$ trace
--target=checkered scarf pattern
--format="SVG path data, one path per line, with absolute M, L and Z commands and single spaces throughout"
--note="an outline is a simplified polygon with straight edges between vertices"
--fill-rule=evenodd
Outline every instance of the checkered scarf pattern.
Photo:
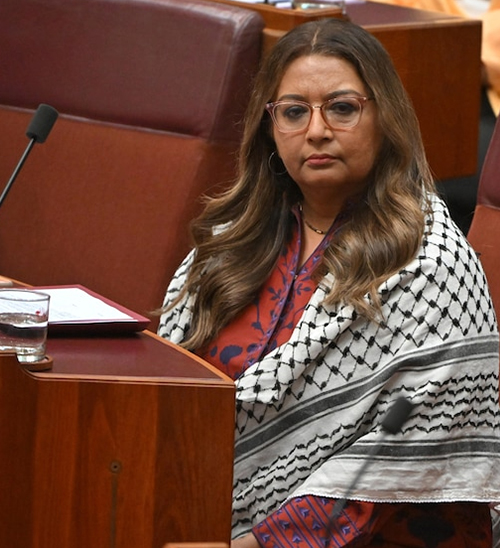
M 236 433 L 234 480 L 233 537 L 243 534 L 290 498 L 303 495 L 343 497 L 366 457 L 377 451 L 349 498 L 366 501 L 407 501 L 430 502 L 472 501 L 500 503 L 500 431 L 498 330 L 483 271 L 475 254 L 451 220 L 443 202 L 436 196 L 433 200 L 433 221 L 414 260 L 379 287 L 384 319 L 378 323 L 365 321 L 349 306 L 328 307 L 322 304 L 332 281 L 329 275 L 322 281 L 307 306 L 289 341 L 256 362 L 237 380 Z M 189 296 L 175 308 L 162 316 L 158 333 L 178 344 L 189 329 L 192 302 Z M 381 420 L 394 401 L 404 395 L 415 407 L 398 435 L 381 436 Z M 180 267 L 166 293 L 165 304 L 171 301 L 179 292 L 193 258 L 192 252 Z

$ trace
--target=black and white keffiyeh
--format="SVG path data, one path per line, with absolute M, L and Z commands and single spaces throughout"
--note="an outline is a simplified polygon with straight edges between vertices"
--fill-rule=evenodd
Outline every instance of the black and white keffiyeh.
M 233 524 L 233 537 L 241 536 L 291 497 L 306 495 L 343 497 L 367 454 L 380 439 L 380 422 L 392 403 L 402 395 L 414 403 L 414 409 L 399 435 L 385 437 L 376 456 L 351 495 L 353 499 L 378 502 L 446 502 L 457 501 L 500 503 L 500 431 L 498 330 L 483 271 L 475 254 L 453 223 L 441 199 L 434 197 L 432 226 L 414 260 L 378 288 L 383 304 L 383 320 L 377 324 L 359 317 L 350 306 L 328 307 L 322 305 L 331 279 L 327 276 L 315 291 L 289 341 L 253 365 L 236 381 L 237 397 Z M 180 344 L 189 328 L 191 298 L 187 298 L 162 316 L 158 334 Z M 183 284 L 193 257 L 191 253 L 180 267 L 167 290 L 165 304 L 175 298 Z

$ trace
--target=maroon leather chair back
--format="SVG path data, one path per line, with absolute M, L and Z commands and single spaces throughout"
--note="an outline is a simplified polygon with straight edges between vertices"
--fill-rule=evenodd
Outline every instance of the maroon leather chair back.
M 213 141 L 235 140 L 239 133 L 238 122 L 246 104 L 249 81 L 253 74 L 260 51 L 260 34 L 263 24 L 259 15 L 245 10 L 201 0 L 3 0 L 0 4 L 0 104 L 35 108 L 41 100 L 54 106 L 64 113 L 96 120 L 202 137 Z
M 498 318 L 500 321 L 500 119 L 497 119 L 494 132 L 491 139 L 483 166 L 480 179 L 476 206 L 472 223 L 468 235 L 469 241 L 478 253 L 487 277 Z
M 35 109 L 41 103 L 52 104 L 61 114 L 45 144 L 36 144 L 0 210 L 0 273 L 34 285 L 81 284 L 143 314 L 161 305 L 163 295 L 172 273 L 189 248 L 188 223 L 201 210 L 200 195 L 226 186 L 234 177 L 235 157 L 241 134 L 241 121 L 260 56 L 261 17 L 252 11 L 201 0 L 4 0 L 0 1 L 0 185 L 7 181 L 29 141 L 24 133 Z

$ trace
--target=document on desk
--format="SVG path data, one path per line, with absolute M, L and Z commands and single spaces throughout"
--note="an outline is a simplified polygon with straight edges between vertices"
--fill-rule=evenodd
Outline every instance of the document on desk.
M 146 328 L 150 320 L 80 285 L 65 286 L 34 287 L 33 289 L 50 295 L 49 318 L 49 332 L 74 332 L 80 329 L 87 331 L 92 330 L 99 332 L 108 331 L 118 332 L 140 331 Z

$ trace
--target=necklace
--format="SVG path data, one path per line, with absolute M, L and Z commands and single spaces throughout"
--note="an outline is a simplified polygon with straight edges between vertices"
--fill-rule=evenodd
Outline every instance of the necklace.
M 309 228 L 319 235 L 324 235 L 329 231 L 325 230 L 321 230 L 315 227 L 308 222 L 305 217 L 303 213 L 303 211 L 302 204 L 299 204 L 299 211 L 301 215 L 302 219 L 308 228 Z

